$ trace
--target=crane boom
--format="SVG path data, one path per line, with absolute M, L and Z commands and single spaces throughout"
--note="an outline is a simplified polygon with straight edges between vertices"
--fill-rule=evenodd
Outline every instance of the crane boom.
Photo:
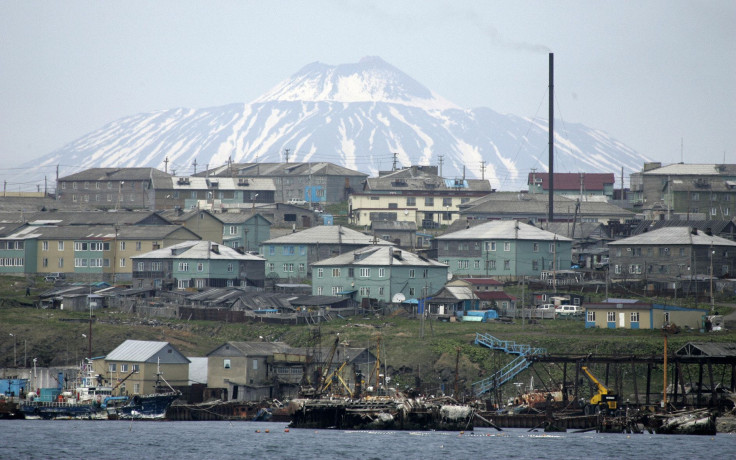
M 586 366 L 581 366 L 581 370 L 585 373 L 588 378 L 597 388 L 597 393 L 590 399 L 590 404 L 595 405 L 599 405 L 603 404 L 607 405 L 608 409 L 613 410 L 617 409 L 617 395 L 612 392 L 593 375 Z

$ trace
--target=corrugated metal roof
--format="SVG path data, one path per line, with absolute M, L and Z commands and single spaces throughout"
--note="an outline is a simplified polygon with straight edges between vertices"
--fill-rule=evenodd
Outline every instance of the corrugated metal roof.
M 436 261 L 422 257 L 414 253 L 385 246 L 372 246 L 352 251 L 327 259 L 313 263 L 313 266 L 392 266 L 443 267 L 448 266 Z
M 374 237 L 342 226 L 317 226 L 266 241 L 260 244 L 325 244 L 366 245 L 374 245 Z M 394 244 L 376 237 L 376 245 L 392 245 Z
M 164 248 L 159 249 L 143 254 L 132 257 L 134 260 L 139 259 L 211 259 L 222 260 L 226 259 L 233 260 L 266 260 L 261 257 L 251 254 L 242 254 L 231 248 L 220 244 L 207 241 L 187 241 Z
M 169 344 L 168 342 L 127 340 L 120 345 L 108 354 L 105 359 L 109 361 L 118 361 L 145 362 Z
M 497 220 L 488 222 L 472 227 L 472 228 L 446 234 L 437 237 L 438 240 L 455 240 L 459 239 L 470 240 L 491 240 L 495 239 L 516 240 L 551 241 L 572 241 L 571 239 L 535 227 L 531 225 L 512 220 Z
M 694 342 L 690 342 L 675 352 L 676 354 L 682 356 L 699 356 L 722 357 L 736 357 L 736 343 L 730 342 L 731 343 Z
M 684 175 L 688 176 L 697 175 L 718 175 L 720 174 L 716 164 L 690 164 L 678 163 L 663 166 L 658 168 L 643 172 L 644 175 Z
M 684 226 L 682 227 L 670 227 L 662 228 L 608 243 L 609 246 L 644 245 L 662 245 L 715 246 L 736 246 L 736 242 L 731 241 L 714 235 L 708 235 L 699 229 L 692 232 L 690 227 Z
M 92 168 L 60 178 L 59 181 L 77 181 L 81 180 L 94 181 L 104 181 L 108 180 L 112 181 L 129 180 L 147 180 L 153 178 L 170 176 L 171 175 L 154 168 L 138 167 L 140 168 Z

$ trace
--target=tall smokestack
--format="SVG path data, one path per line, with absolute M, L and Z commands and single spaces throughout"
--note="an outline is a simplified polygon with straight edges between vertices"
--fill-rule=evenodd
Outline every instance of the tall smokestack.
M 548 223 L 552 223 L 554 216 L 554 198 L 554 158 L 553 147 L 554 143 L 553 124 L 553 117 L 554 111 L 553 107 L 554 101 L 554 54 L 549 52 L 549 126 L 549 156 L 548 162 L 549 164 L 549 200 Z

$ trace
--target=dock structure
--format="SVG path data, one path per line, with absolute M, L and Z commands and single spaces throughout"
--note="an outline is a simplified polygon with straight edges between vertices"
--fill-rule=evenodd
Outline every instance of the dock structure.
M 487 334 L 477 333 L 475 344 L 518 356 L 493 375 L 473 384 L 474 394 L 481 395 L 492 391 L 497 393 L 500 386 L 510 381 L 521 372 L 530 368 L 540 377 L 538 381 L 546 392 L 561 391 L 563 400 L 579 401 L 584 395 L 583 377 L 580 366 L 593 364 L 601 366 L 601 379 L 604 384 L 613 388 L 617 394 L 624 395 L 624 374 L 626 374 L 633 399 L 626 404 L 633 406 L 653 406 L 663 398 L 670 407 L 717 407 L 726 403 L 724 393 L 736 394 L 736 344 L 730 343 L 719 344 L 691 342 L 666 357 L 662 354 L 645 356 L 627 355 L 550 355 L 543 349 L 498 339 Z M 661 379 L 655 382 L 652 374 L 663 368 L 666 362 L 672 377 L 668 381 L 665 400 Z M 544 379 L 535 367 L 539 365 L 551 365 L 562 368 L 562 378 L 547 371 Z

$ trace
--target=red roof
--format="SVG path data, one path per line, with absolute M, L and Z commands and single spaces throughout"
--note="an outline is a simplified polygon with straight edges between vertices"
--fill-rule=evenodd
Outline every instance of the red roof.
M 583 178 L 583 191 L 603 191 L 605 185 L 614 185 L 615 178 L 613 173 L 554 173 L 555 190 L 580 191 L 581 174 Z M 549 189 L 549 173 L 530 173 L 528 176 L 528 186 L 535 180 L 541 180 L 541 186 L 544 191 Z

